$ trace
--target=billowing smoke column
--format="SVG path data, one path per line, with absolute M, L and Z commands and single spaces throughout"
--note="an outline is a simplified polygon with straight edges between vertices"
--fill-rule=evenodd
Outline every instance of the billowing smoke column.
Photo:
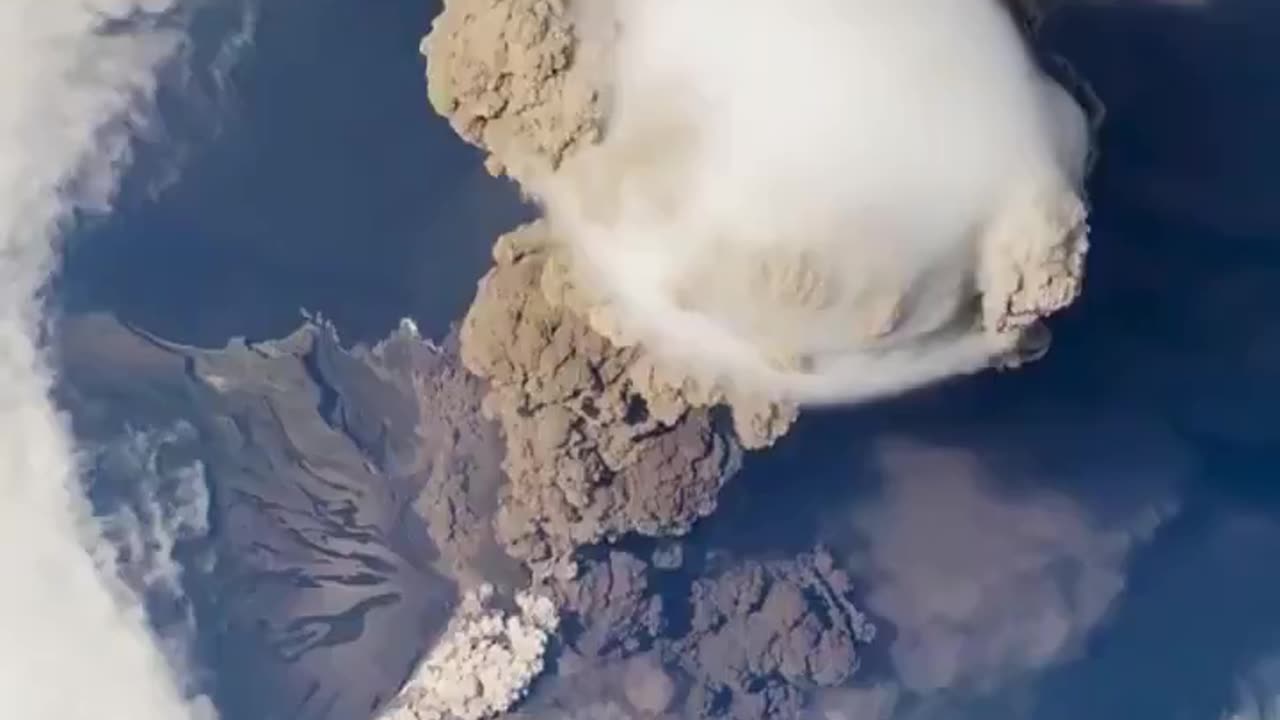
M 78 481 L 77 462 L 67 426 L 49 398 L 53 378 L 39 339 L 45 331 L 40 294 L 55 263 L 58 237 L 76 211 L 107 209 L 121 166 L 127 161 L 129 136 L 153 95 L 156 69 L 181 47 L 182 35 L 166 28 L 169 0 L 6 0 L 0 4 L 0 47 L 6 55 L 0 66 L 0 429 L 0 575 L 5 577 L 0 606 L 0 717 L 22 720 L 128 718 L 132 720 L 178 720 L 211 714 L 206 706 L 185 701 L 152 638 L 140 607 L 114 575 L 102 545 Z
M 1043 351 L 1048 337 L 1039 319 L 1069 304 L 1079 292 L 1087 238 L 1080 186 L 1089 141 L 1084 113 L 1066 91 L 1038 70 L 1005 6 L 993 0 L 627 0 L 575 5 L 582 53 L 599 52 L 606 124 L 602 141 L 524 184 L 542 201 L 557 233 L 569 242 L 583 288 L 595 297 L 597 322 L 616 340 L 641 343 L 704 378 L 808 403 L 856 401 L 994 365 L 1015 364 Z

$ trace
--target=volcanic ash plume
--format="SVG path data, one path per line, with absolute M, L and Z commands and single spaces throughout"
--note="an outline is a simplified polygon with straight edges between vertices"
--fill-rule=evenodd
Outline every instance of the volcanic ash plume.
M 593 326 L 622 344 L 640 344 L 697 376 L 776 397 L 812 402 L 856 401 L 993 365 L 1015 364 L 1043 351 L 1048 338 L 1039 318 L 1066 306 L 1079 294 L 1085 248 L 1085 208 L 1079 194 L 1089 139 L 1084 113 L 1066 91 L 1038 70 L 1004 5 L 991 0 L 632 0 L 574 6 L 578 43 L 578 74 L 598 89 L 604 137 L 575 151 L 556 169 L 514 172 L 544 205 L 557 236 L 568 244 L 579 281 L 593 300 Z

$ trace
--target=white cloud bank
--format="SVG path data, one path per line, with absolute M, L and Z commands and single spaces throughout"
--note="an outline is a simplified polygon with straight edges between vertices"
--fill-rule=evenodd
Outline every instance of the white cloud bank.
M 78 480 L 78 470 L 69 429 L 49 398 L 53 379 L 40 340 L 44 332 L 40 294 L 56 264 L 59 236 L 78 209 L 107 210 L 121 168 L 128 161 L 130 133 L 137 128 L 153 94 L 157 69 L 181 48 L 182 35 L 163 21 L 170 0 L 5 0 L 0 3 L 0 265 L 0 578 L 0 717 L 17 720 L 178 720 L 211 714 L 207 702 L 189 703 L 154 641 L 139 604 L 115 577 L 106 552 L 92 558 L 86 547 L 103 548 Z
M 579 22 L 586 42 L 610 46 L 608 126 L 603 143 L 580 152 L 558 172 L 530 183 L 554 225 L 575 251 L 586 288 L 595 293 L 618 337 L 640 341 L 704 374 L 813 402 L 860 400 L 988 366 L 1002 356 L 1042 350 L 1045 336 L 1035 320 L 1070 303 L 1078 292 L 1085 244 L 1080 184 L 1089 141 L 1083 111 L 1061 87 L 1038 71 L 1004 5 L 994 0 L 641 0 L 583 5 L 599 15 Z

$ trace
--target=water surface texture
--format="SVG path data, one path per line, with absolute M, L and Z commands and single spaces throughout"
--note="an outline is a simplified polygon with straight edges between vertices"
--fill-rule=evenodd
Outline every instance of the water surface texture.
M 155 177 L 133 178 L 119 211 L 71 245 L 62 291 L 69 310 L 107 310 L 169 339 L 217 347 L 236 334 L 255 339 L 281 336 L 298 325 L 300 307 L 332 317 L 348 340 L 373 341 L 386 335 L 404 315 L 416 317 L 425 334 L 439 337 L 465 310 L 486 267 L 493 238 L 524 214 L 511 188 L 483 171 L 478 154 L 462 144 L 428 105 L 419 43 L 439 5 L 425 0 L 271 0 L 260 2 L 254 39 L 230 77 L 219 108 L 169 103 L 167 126 L 203 128 L 176 180 L 152 197 L 142 192 Z M 174 115 L 215 111 L 225 114 L 217 122 L 198 123 Z M 142 167 L 141 174 L 168 175 L 171 170 Z M 211 123 L 222 129 L 207 143 Z

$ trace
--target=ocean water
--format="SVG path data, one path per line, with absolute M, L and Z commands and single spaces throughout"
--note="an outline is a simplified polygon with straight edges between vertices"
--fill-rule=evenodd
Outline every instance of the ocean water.
M 177 144 L 185 157 L 179 168 L 142 165 L 129 184 L 118 211 L 72 240 L 60 293 L 68 311 L 106 310 L 174 341 L 217 346 L 235 334 L 257 339 L 281 336 L 299 325 L 301 308 L 332 318 L 350 341 L 383 338 L 405 315 L 415 318 L 425 334 L 440 337 L 470 304 L 475 282 L 487 267 L 493 238 L 527 214 L 510 186 L 487 175 L 476 152 L 463 145 L 427 104 L 423 61 L 417 47 L 439 4 L 425 0 L 272 0 L 257 3 L 256 29 L 218 100 L 191 105 L 177 99 L 164 108 L 162 127 L 170 131 L 154 154 L 170 158 Z M 220 114 L 216 122 L 185 114 Z M 206 42 L 221 42 L 215 26 Z M 155 180 L 173 180 L 152 190 Z

